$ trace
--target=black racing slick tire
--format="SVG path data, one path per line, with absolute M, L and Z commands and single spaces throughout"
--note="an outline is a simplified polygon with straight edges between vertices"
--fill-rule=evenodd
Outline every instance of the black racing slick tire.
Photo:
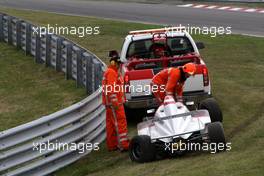
M 221 122 L 223 121 L 223 117 L 222 112 L 218 104 L 214 98 L 208 98 L 200 102 L 199 107 L 199 109 L 204 109 L 208 110 L 211 120 L 211 122 Z
M 213 145 L 218 146 L 221 144 L 223 147 L 224 145 L 223 150 L 219 150 L 219 149 L 220 148 L 216 147 L 216 152 L 222 151 L 225 150 L 226 141 L 223 127 L 221 122 L 215 122 L 207 124 L 208 137 L 210 142 L 210 144 L 215 144 Z
M 129 150 L 129 156 L 132 161 L 139 162 L 139 163 L 150 162 L 154 160 L 155 160 L 155 145 L 151 143 L 151 140 L 149 136 L 145 135 L 140 135 L 133 137 L 130 143 Z

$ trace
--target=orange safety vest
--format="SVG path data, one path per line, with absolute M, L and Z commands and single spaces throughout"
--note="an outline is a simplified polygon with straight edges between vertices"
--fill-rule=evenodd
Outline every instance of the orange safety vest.
M 104 73 L 102 82 L 103 90 L 102 96 L 103 104 L 108 106 L 112 105 L 117 106 L 122 104 L 125 102 L 124 91 L 124 82 L 122 76 L 121 77 L 118 73 L 118 69 L 116 66 L 112 66 L 110 65 Z
M 180 82 L 181 74 L 179 68 L 168 68 L 163 70 L 154 76 L 152 80 L 152 83 L 160 86 L 161 85 L 166 85 L 165 88 L 166 95 L 174 95 L 175 91 L 176 92 L 178 96 L 182 96 L 183 92 L 183 83 Z

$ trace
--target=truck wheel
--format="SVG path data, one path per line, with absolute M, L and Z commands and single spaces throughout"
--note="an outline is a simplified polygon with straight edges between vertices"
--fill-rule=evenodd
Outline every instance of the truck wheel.
M 199 104 L 199 109 L 204 109 L 208 110 L 211 120 L 211 122 L 221 122 L 223 121 L 223 117 L 222 112 L 218 104 L 214 98 L 208 98 L 204 100 Z
M 212 122 L 214 123 L 210 123 L 207 125 L 208 135 L 210 143 L 213 143 L 217 145 L 218 146 L 220 143 L 224 145 L 223 150 L 225 149 L 225 145 L 226 143 L 223 127 L 221 122 Z M 216 147 L 216 151 L 220 151 L 218 149 L 218 147 Z
M 153 161 L 155 158 L 155 148 L 154 144 L 151 143 L 151 140 L 149 136 L 145 135 L 140 135 L 133 137 L 130 143 L 129 150 L 129 156 L 131 160 L 137 162 L 141 163 Z

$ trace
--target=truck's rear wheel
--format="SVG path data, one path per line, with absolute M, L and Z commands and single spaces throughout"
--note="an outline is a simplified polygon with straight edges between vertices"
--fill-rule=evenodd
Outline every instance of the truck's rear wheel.
M 155 145 L 151 143 L 151 140 L 149 136 L 145 135 L 139 135 L 134 137 L 133 137 L 130 144 L 129 149 L 129 155 L 131 160 L 137 162 L 141 163 L 153 161 L 155 158 Z
M 218 104 L 214 98 L 208 98 L 200 102 L 199 107 L 199 109 L 204 109 L 208 110 L 209 114 L 210 114 L 211 122 L 221 122 L 223 121 L 223 117 L 222 112 Z

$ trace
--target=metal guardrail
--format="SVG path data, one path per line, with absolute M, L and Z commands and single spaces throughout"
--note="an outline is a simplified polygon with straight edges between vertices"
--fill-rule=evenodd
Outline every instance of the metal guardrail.
M 36 120 L 8 130 L 0 132 L 0 175 L 9 176 L 38 176 L 47 175 L 73 162 L 90 153 L 90 150 L 84 150 L 80 148 L 76 150 L 56 150 L 54 147 L 51 151 L 47 149 L 41 152 L 35 149 L 33 144 L 48 143 L 76 144 L 91 143 L 101 143 L 105 138 L 105 109 L 102 104 L 101 95 L 99 88 L 105 66 L 101 60 L 92 53 L 79 46 L 73 42 L 63 37 L 56 35 L 50 35 L 46 34 L 41 36 L 34 34 L 33 29 L 34 25 L 23 20 L 4 14 L 0 14 L 0 40 L 15 46 L 19 49 L 24 50 L 26 54 L 33 55 L 36 63 L 42 63 L 55 69 L 64 72 L 66 79 L 75 79 L 77 86 L 84 86 L 89 96 L 85 99 L 67 108 Z

